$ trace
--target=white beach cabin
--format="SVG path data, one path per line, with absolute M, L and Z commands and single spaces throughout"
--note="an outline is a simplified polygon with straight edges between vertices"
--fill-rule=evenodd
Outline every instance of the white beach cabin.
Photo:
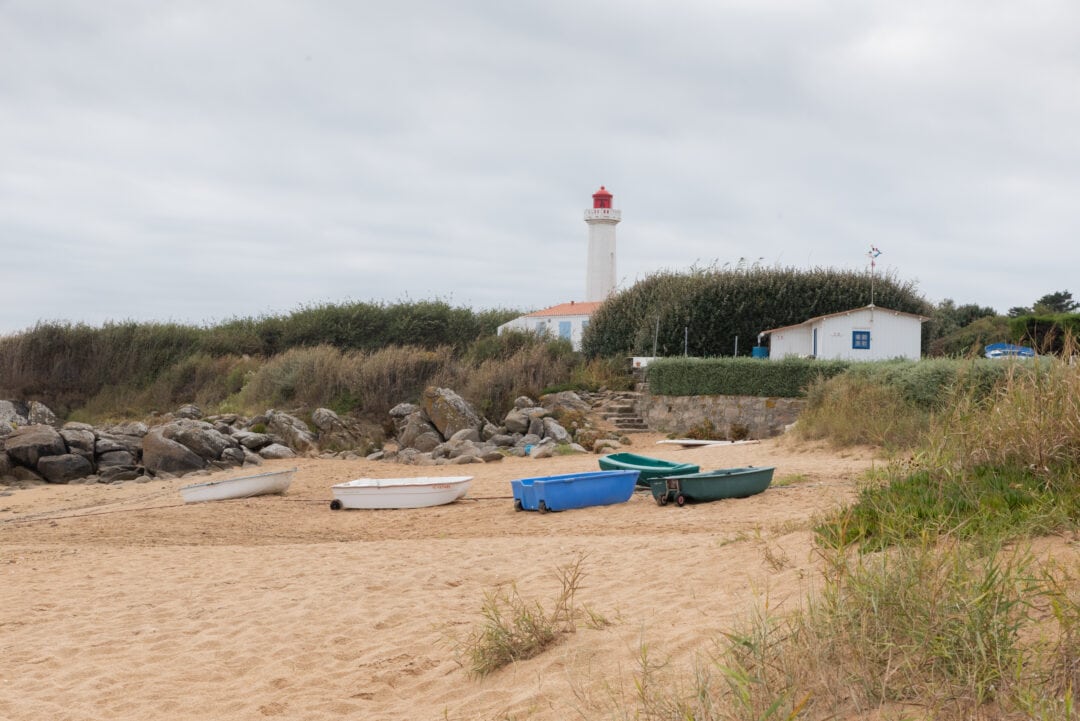
M 499 326 L 497 331 L 500 335 L 508 330 L 528 331 L 543 336 L 570 340 L 574 350 L 581 350 L 582 335 L 593 312 L 600 306 L 602 302 L 576 302 L 572 301 L 521 316 Z
M 815 317 L 796 325 L 763 331 L 759 337 L 759 342 L 765 336 L 769 336 L 769 358 L 778 360 L 789 356 L 871 361 L 901 358 L 917 360 L 921 357 L 921 326 L 928 318 L 919 315 L 882 308 L 872 304 L 858 309 Z

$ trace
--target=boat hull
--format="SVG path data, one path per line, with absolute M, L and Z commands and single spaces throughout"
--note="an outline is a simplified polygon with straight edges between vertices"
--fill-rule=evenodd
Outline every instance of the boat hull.
M 659 505 L 665 505 L 672 500 L 679 506 L 688 501 L 696 501 L 700 502 L 749 497 L 765 491 L 771 483 L 774 467 L 747 467 L 741 468 L 720 469 L 693 474 L 651 479 L 649 483 L 654 498 Z
M 243 498 L 272 494 L 282 494 L 287 490 L 298 468 L 293 468 L 288 470 L 274 471 L 253 475 L 189 485 L 180 488 L 180 493 L 185 503 L 192 503 Z
M 650 479 L 674 475 L 696 473 L 700 471 L 700 467 L 694 464 L 680 463 L 629 453 L 619 453 L 602 456 L 599 460 L 599 465 L 602 470 L 633 470 L 638 471 L 637 485 L 648 488 Z
M 434 477 L 377 479 L 363 478 L 332 486 L 333 498 L 331 509 L 393 509 L 430 507 L 451 503 L 465 496 L 473 479 L 469 477 Z
M 638 475 L 636 470 L 602 470 L 600 471 L 511 480 L 515 509 L 540 512 L 564 510 L 591 506 L 610 505 L 625 502 L 632 496 Z

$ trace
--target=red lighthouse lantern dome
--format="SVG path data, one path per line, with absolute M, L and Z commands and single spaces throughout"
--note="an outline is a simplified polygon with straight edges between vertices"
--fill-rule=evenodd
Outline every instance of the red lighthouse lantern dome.
M 610 209 L 612 206 L 612 201 L 613 195 L 602 186 L 592 197 L 594 202 L 593 209 Z

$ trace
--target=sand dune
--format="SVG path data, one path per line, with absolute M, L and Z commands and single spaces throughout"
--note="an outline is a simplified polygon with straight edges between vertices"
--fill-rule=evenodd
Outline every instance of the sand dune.
M 542 514 L 513 511 L 510 479 L 596 469 L 596 456 L 506 460 L 500 463 L 421 468 L 363 461 L 311 460 L 268 462 L 263 469 L 299 466 L 292 486 L 285 496 L 185 505 L 176 490 L 193 479 L 110 486 L 41 486 L 0 497 L 0 718 L 11 719 L 424 719 L 556 719 L 604 717 L 631 684 L 642 642 L 673 663 L 685 663 L 768 595 L 773 607 L 796 602 L 813 578 L 809 520 L 853 497 L 856 480 L 873 462 L 869 454 L 836 452 L 775 442 L 684 450 L 655 444 L 659 436 L 639 435 L 632 450 L 704 466 L 775 465 L 775 487 L 753 498 L 661 509 L 646 492 L 621 505 Z M 484 592 L 508 584 L 545 604 L 560 590 L 554 570 L 584 555 L 585 582 L 577 598 L 613 623 L 601 629 L 583 627 L 543 655 L 476 680 L 461 667 L 454 643 L 479 621 Z M 329 511 L 330 486 L 359 476 L 474 475 L 467 499 L 437 508 L 389 511 Z

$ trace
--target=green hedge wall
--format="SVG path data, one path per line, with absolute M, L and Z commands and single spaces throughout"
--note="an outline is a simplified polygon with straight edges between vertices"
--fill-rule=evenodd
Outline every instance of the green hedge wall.
M 666 358 L 652 361 L 645 371 L 651 393 L 661 395 L 741 395 L 765 397 L 801 397 L 810 383 L 819 376 L 832 377 L 845 371 L 851 366 L 850 362 L 792 358 L 778 361 L 742 358 Z

